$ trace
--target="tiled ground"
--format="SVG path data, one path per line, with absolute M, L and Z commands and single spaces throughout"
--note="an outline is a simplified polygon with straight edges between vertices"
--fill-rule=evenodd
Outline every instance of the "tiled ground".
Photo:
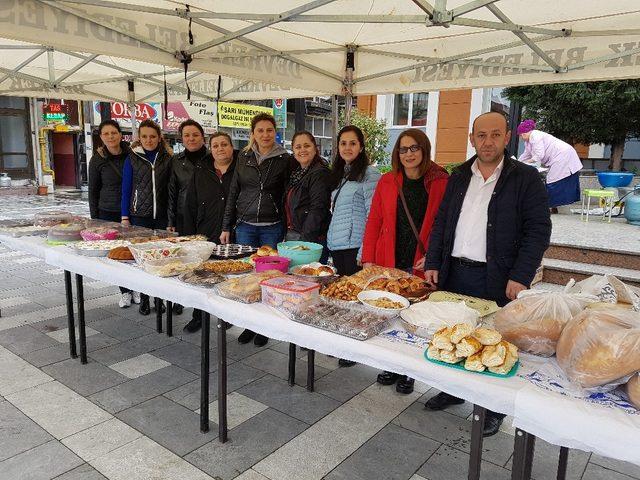
M 338 369 L 337 359 L 316 355 L 316 392 L 305 391 L 306 355 L 299 353 L 298 385 L 292 388 L 286 383 L 288 345 L 271 341 L 266 347 L 240 346 L 236 341 L 239 329 L 229 330 L 229 443 L 221 444 L 216 440 L 217 425 L 212 421 L 210 434 L 199 433 L 199 334 L 183 334 L 181 330 L 191 311 L 174 318 L 176 337 L 169 338 L 154 331 L 155 316 L 141 317 L 135 308 L 119 309 L 117 290 L 105 284 L 86 282 L 89 365 L 69 359 L 62 278 L 57 271 L 39 261 L 19 262 L 32 257 L 0 247 L 0 480 L 41 479 L 73 480 L 220 479 L 260 480 L 301 479 L 371 479 L 458 480 L 466 478 L 469 445 L 470 405 L 460 406 L 449 412 L 434 413 L 423 410 L 424 401 L 435 392 L 419 384 L 414 394 L 405 397 L 375 383 L 376 371 L 363 365 Z M 572 450 L 568 479 L 619 480 L 640 479 L 639 467 Z M 484 442 L 484 479 L 509 479 L 513 437 L 507 425 L 502 432 Z M 558 448 L 537 441 L 533 478 L 540 480 L 554 479 Z M 210 374 L 211 420 L 217 420 L 216 377 L 215 364 Z M 212 359 L 217 347 L 214 334 L 211 345 Z

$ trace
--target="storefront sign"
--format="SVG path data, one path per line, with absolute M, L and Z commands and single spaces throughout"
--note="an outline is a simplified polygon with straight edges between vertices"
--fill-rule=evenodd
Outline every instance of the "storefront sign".
M 193 119 L 202 125 L 206 134 L 210 134 L 215 132 L 217 128 L 216 107 L 216 102 L 196 101 L 192 102 L 170 102 L 167 106 L 167 118 L 162 117 L 162 130 L 176 132 L 182 122 L 188 119 Z
M 43 105 L 43 118 L 46 124 L 65 124 L 68 120 L 68 108 L 66 104 L 56 103 L 47 103 Z
M 136 104 L 135 116 L 137 124 L 146 119 L 150 119 L 159 124 L 161 123 L 162 114 L 161 105 L 160 103 L 143 103 L 141 104 Z M 131 128 L 131 123 L 129 107 L 127 103 L 121 102 L 115 102 L 111 104 L 111 118 L 117 121 L 122 128 Z
M 220 102 L 218 104 L 219 111 L 218 114 L 220 127 L 232 127 L 249 129 L 251 124 L 252 117 L 259 113 L 268 113 L 273 115 L 273 109 L 271 108 L 252 105 Z
M 276 123 L 278 129 L 286 129 L 287 123 L 287 99 L 273 99 L 273 110 Z

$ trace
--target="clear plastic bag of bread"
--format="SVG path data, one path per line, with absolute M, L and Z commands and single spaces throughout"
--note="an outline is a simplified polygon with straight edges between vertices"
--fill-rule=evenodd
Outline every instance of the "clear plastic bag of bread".
M 597 301 L 595 296 L 567 293 L 567 291 L 576 282 L 570 282 L 563 292 L 554 292 L 539 290 L 527 290 L 520 293 L 517 299 L 508 304 L 496 314 L 494 327 L 502 334 L 504 339 L 516 345 L 520 350 L 537 355 L 546 357 L 553 356 L 556 350 L 556 344 L 567 322 L 573 317 L 585 309 L 588 304 Z
M 557 356 L 558 364 L 570 381 L 585 389 L 592 389 L 596 387 L 607 386 L 611 388 L 599 389 L 599 391 L 608 390 L 627 381 L 630 375 L 640 371 L 640 313 L 624 309 L 598 310 L 586 309 L 568 322 L 563 331 L 557 344 Z
M 626 384 L 626 388 L 627 394 L 631 403 L 640 411 L 640 372 L 633 375 Z

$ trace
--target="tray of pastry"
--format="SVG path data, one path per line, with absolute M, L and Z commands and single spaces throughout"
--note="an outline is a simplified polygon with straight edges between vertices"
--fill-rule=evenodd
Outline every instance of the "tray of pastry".
M 211 255 L 211 258 L 224 260 L 229 259 L 234 259 L 243 258 L 251 255 L 257 252 L 258 248 L 246 245 L 234 244 L 218 244 L 214 249 Z
M 292 320 L 301 323 L 328 331 L 359 340 L 366 340 L 377 335 L 388 327 L 388 317 L 375 314 L 358 304 L 348 308 L 330 304 L 322 301 L 317 301 L 288 309 L 283 307 L 277 308 Z
M 251 272 L 253 270 L 253 266 L 248 262 L 240 260 L 215 260 L 204 262 L 200 267 L 201 269 L 207 271 L 222 275 L 237 275 Z
M 126 247 L 129 243 L 125 240 L 97 240 L 93 241 L 82 241 L 76 242 L 68 246 L 78 255 L 102 257 L 109 255 L 110 251 L 118 247 Z
M 262 288 L 260 284 L 261 281 L 285 275 L 284 273 L 276 270 L 269 270 L 261 272 L 254 272 L 246 275 L 233 277 L 216 285 L 215 291 L 219 296 L 236 301 L 244 303 L 256 303 L 261 301 L 262 295 Z
M 122 262 L 131 263 L 135 262 L 134 258 L 132 253 L 127 245 L 123 245 L 111 249 L 108 253 L 107 256 L 109 259 Z
M 460 323 L 450 327 L 444 327 L 436 332 L 424 353 L 427 361 L 453 368 L 496 377 L 510 377 L 515 375 L 519 366 L 519 359 L 518 350 L 516 346 L 502 339 L 501 334 L 493 329 L 483 327 L 475 328 L 466 323 Z
M 323 301 L 330 304 L 347 307 L 359 303 L 358 296 L 362 289 L 350 281 L 349 277 L 343 277 L 338 280 L 326 286 L 321 290 L 320 295 Z
M 50 227 L 46 226 L 24 225 L 20 225 L 16 226 L 0 226 L 0 234 L 8 235 L 15 238 L 26 236 L 42 235 L 46 235 Z
M 188 284 L 200 287 L 208 288 L 212 288 L 216 285 L 226 280 L 224 277 L 213 272 L 201 269 L 202 268 L 197 268 L 192 271 L 181 274 L 178 278 L 181 281 Z

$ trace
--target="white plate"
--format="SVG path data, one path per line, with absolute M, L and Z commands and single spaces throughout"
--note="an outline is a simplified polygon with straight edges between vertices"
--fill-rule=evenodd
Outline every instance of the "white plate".
M 368 309 L 382 315 L 391 316 L 399 315 L 401 311 L 409 307 L 410 303 L 407 299 L 397 294 L 389 292 L 377 290 L 366 290 L 358 293 L 358 300 Z M 404 308 L 387 308 L 377 307 L 366 302 L 366 300 L 371 300 L 378 299 L 381 298 L 387 298 L 391 300 L 402 304 Z

